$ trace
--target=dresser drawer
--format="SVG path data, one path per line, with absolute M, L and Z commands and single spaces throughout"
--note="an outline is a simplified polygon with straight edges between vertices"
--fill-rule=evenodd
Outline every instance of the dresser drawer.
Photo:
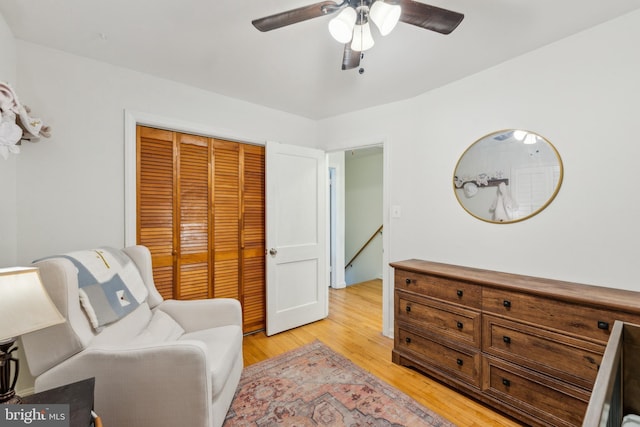
M 417 359 L 421 365 L 432 367 L 436 370 L 455 377 L 478 388 L 480 387 L 480 381 L 481 355 L 479 351 L 444 341 L 440 341 L 434 337 L 418 334 L 408 328 L 398 327 L 395 334 L 395 350 L 410 359 Z
M 463 281 L 455 280 L 432 275 L 395 269 L 395 289 L 415 292 L 427 296 L 440 299 L 446 301 L 464 305 L 470 307 L 480 309 L 482 304 L 481 297 L 481 287 L 475 284 Z
M 578 388 L 572 387 L 556 380 L 485 355 L 483 370 L 483 388 L 486 394 L 492 396 L 517 408 L 521 412 L 539 421 L 540 425 L 561 426 L 579 426 L 582 422 L 589 398 L 589 393 Z
M 416 295 L 399 291 L 396 291 L 396 309 L 395 318 L 400 322 L 408 323 L 437 335 L 442 335 L 451 340 L 463 342 L 479 349 L 481 345 L 481 316 L 479 311 L 468 310 L 455 305 L 447 304 L 432 299 L 420 297 Z
M 482 293 L 482 307 L 484 312 L 489 312 L 534 324 L 540 325 L 579 336 L 596 340 L 605 345 L 608 340 L 610 331 L 617 316 L 616 312 L 579 305 L 521 293 L 489 288 L 485 288 Z
M 484 332 L 482 348 L 484 352 L 492 354 L 517 364 L 522 365 L 587 389 L 591 389 L 595 380 L 605 347 L 606 346 L 583 340 L 487 315 L 483 315 L 483 328 Z

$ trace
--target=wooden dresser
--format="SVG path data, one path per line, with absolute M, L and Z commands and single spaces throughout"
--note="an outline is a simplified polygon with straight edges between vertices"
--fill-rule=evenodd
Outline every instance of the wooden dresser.
M 640 293 L 417 260 L 390 263 L 395 270 L 395 330 L 393 363 L 415 368 L 527 424 L 545 426 L 573 426 L 581 424 L 610 332 L 615 320 L 640 324 Z

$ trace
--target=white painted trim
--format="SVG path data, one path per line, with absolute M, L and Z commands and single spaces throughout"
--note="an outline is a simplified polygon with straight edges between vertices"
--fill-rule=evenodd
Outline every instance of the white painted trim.
M 237 132 L 199 123 L 190 122 L 174 118 L 124 109 L 124 136 L 125 142 L 124 153 L 125 177 L 124 237 L 125 246 L 136 245 L 136 196 L 137 178 L 136 167 L 137 163 L 136 136 L 136 126 L 141 125 L 193 134 L 239 142 L 260 145 L 265 145 L 265 141 L 242 136 Z
M 19 396 L 24 397 L 32 395 L 35 393 L 35 388 L 33 387 L 28 387 L 21 390 L 16 390 L 16 394 Z
M 382 269 L 383 291 L 383 323 L 383 335 L 393 338 L 394 334 L 394 320 L 393 316 L 394 310 L 394 284 L 393 269 L 389 267 L 390 241 L 389 237 L 391 232 L 390 225 L 390 172 L 391 146 L 385 138 L 383 141 L 383 231 L 382 235 L 383 243 Z
M 337 265 L 337 256 L 336 231 L 336 227 L 331 225 L 337 221 L 337 213 L 336 180 L 336 167 L 331 163 L 329 155 L 327 153 L 327 161 L 329 176 L 329 186 L 327 207 L 329 207 L 328 224 L 329 237 L 327 246 L 329 250 L 329 255 L 328 255 L 330 271 L 329 275 L 330 279 L 329 287 L 337 288 L 337 280 L 336 275 L 338 270 Z
M 344 153 L 340 151 L 328 154 L 328 166 L 335 169 L 336 214 L 336 225 L 335 223 L 336 233 L 335 237 L 336 243 L 335 247 L 334 274 L 334 282 L 330 284 L 333 288 L 340 289 L 346 287 L 344 264 L 345 258 L 344 248 L 345 234 L 344 220 L 345 214 L 344 200 L 345 188 Z M 333 153 L 341 153 L 342 155 L 340 159 L 334 159 Z M 331 231 L 329 226 L 329 233 Z
M 125 175 L 124 179 L 125 187 L 124 191 L 125 195 L 124 206 L 125 215 L 124 222 L 124 238 L 125 246 L 131 246 L 136 244 L 136 225 L 137 221 L 136 198 L 137 187 L 136 168 L 137 161 L 136 138 L 136 129 L 137 121 L 136 117 L 125 110 L 125 122 L 124 126 L 125 138 L 124 157 Z

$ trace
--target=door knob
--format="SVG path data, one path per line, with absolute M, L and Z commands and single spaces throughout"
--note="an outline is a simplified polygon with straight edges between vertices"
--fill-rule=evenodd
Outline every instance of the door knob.
M 269 254 L 272 256 L 276 256 L 277 252 L 278 251 L 274 248 L 270 248 L 269 250 Z

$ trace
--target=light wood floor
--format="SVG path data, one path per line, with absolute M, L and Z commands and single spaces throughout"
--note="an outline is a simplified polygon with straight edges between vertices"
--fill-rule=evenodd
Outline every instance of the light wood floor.
M 329 318 L 269 337 L 262 332 L 247 336 L 244 340 L 244 359 L 247 366 L 304 345 L 317 339 L 371 373 L 412 397 L 417 401 L 459 426 L 518 426 L 520 425 L 496 413 L 484 406 L 459 394 L 434 380 L 391 362 L 391 351 L 393 347 L 393 340 L 382 335 L 382 288 L 381 281 L 375 280 L 337 290 L 330 288 L 330 303 Z

